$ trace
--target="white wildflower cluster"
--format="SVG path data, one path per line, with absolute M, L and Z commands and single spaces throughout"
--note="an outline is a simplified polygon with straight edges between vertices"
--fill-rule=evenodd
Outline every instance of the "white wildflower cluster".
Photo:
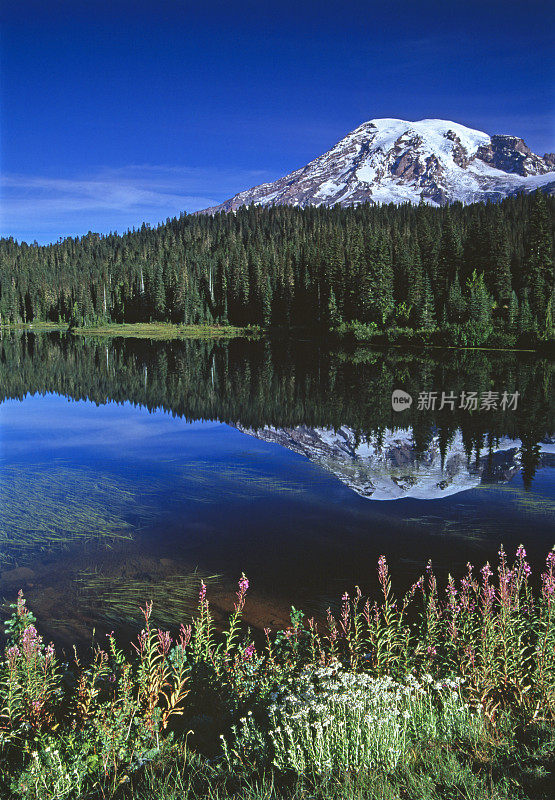
M 37 751 L 31 751 L 31 761 L 28 768 L 19 779 L 19 789 L 27 796 L 39 796 L 48 800 L 62 800 L 73 795 L 74 791 L 79 788 L 81 782 L 79 773 L 76 768 L 71 769 L 65 765 L 58 749 L 46 745 L 41 757 Z
M 269 713 L 272 727 L 270 733 L 275 749 L 275 764 L 281 768 L 291 768 L 300 773 L 312 769 L 322 772 L 374 767 L 394 768 L 406 749 L 417 741 L 434 737 L 451 737 L 468 722 L 469 712 L 460 695 L 461 679 L 457 678 L 435 681 L 428 675 L 419 680 L 412 675 L 402 684 L 388 677 L 375 678 L 369 675 L 344 671 L 337 665 L 323 669 L 307 669 L 295 680 L 273 695 Z

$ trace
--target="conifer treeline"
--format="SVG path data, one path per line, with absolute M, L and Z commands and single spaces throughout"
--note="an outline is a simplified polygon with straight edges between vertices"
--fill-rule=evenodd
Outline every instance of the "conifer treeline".
M 12 239 L 0 240 L 0 314 L 3 321 L 54 320 L 80 325 L 106 321 L 123 322 L 162 320 L 188 324 L 229 322 L 237 325 L 337 327 L 351 322 L 380 329 L 449 330 L 478 344 L 489 339 L 494 331 L 549 338 L 553 322 L 553 248 L 555 200 L 540 193 L 505 199 L 501 204 L 452 205 L 448 207 L 363 205 L 353 208 L 246 207 L 232 214 L 181 216 L 152 229 L 147 225 L 122 235 L 90 234 L 45 246 L 19 244 Z

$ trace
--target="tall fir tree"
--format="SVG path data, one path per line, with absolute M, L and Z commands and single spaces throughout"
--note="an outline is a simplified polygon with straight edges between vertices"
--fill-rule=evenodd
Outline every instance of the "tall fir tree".
M 553 289 L 554 281 L 553 256 L 553 244 L 549 214 L 545 197 L 542 192 L 537 191 L 534 196 L 528 226 L 526 245 L 527 249 L 526 258 L 528 269 L 531 311 L 538 326 L 542 326 L 545 316 L 545 310 Z

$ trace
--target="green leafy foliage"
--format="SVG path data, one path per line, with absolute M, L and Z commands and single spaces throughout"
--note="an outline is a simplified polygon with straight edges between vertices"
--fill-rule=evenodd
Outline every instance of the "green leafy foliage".
M 441 774 L 457 794 L 465 784 L 465 797 L 476 798 L 493 779 L 476 771 L 480 758 L 498 759 L 495 797 L 527 797 L 518 787 L 532 781 L 539 787 L 547 774 L 541 765 L 555 755 L 555 551 L 549 552 L 539 591 L 534 593 L 524 547 L 520 546 L 511 565 L 501 548 L 496 581 L 487 563 L 476 578 L 472 566 L 458 583 L 450 577 L 444 592 L 439 591 L 431 565 L 403 598 L 395 597 L 385 557 L 379 559 L 378 574 L 381 596 L 373 602 L 356 590 L 352 597 L 345 593 L 337 617 L 329 610 L 326 621 L 307 619 L 301 610 L 292 608 L 290 625 L 274 634 L 266 630 L 266 646 L 257 646 L 241 622 L 249 582 L 243 574 L 226 630 L 216 632 L 204 583 L 200 585 L 197 617 L 174 634 L 151 626 L 152 604 L 143 608 L 144 625 L 129 655 L 109 635 L 106 648 L 96 647 L 88 664 L 59 662 L 53 646 L 43 644 L 21 592 L 6 630 L 10 638 L 0 665 L 0 784 L 6 797 L 40 799 L 131 796 L 148 797 L 149 785 L 160 788 L 165 779 L 158 771 L 168 767 L 177 787 L 186 780 L 194 798 L 197 786 L 218 786 L 234 797 L 232 785 L 261 777 L 261 786 L 284 778 L 282 798 L 299 789 L 287 776 L 320 786 L 321 797 L 339 797 L 332 792 L 335 779 L 352 780 L 371 797 L 381 797 L 378 787 L 413 786 L 411 797 L 440 797 L 431 791 Z M 536 737 L 534 760 L 518 748 L 516 729 Z M 515 754 L 536 774 L 527 777 L 515 767 Z

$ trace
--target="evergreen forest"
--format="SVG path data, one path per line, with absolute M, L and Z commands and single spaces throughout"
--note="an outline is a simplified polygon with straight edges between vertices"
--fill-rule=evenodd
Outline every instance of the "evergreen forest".
M 507 198 L 500 203 L 455 204 L 438 208 L 425 205 L 360 205 L 356 207 L 248 207 L 229 214 L 179 216 L 155 227 L 145 224 L 122 235 L 92 233 L 46 245 L 19 243 L 12 238 L 0 239 L 0 323 L 51 321 L 81 327 L 117 322 L 165 321 L 181 324 L 228 324 L 276 329 L 307 329 L 336 332 L 357 339 L 418 340 L 440 344 L 523 346 L 553 339 L 555 198 L 538 193 Z

